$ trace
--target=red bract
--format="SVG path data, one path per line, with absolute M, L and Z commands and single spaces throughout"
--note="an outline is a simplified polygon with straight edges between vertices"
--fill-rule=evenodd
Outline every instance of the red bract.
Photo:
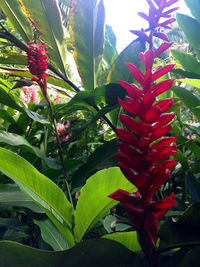
M 45 77 L 49 75 L 46 73 L 47 67 L 48 69 L 47 56 L 45 55 L 46 51 L 45 48 L 47 48 L 43 45 L 39 45 L 35 43 L 29 41 L 28 46 L 27 58 L 28 62 L 29 66 L 28 66 L 31 73 L 31 74 L 36 76 L 39 78 L 47 78 Z
M 165 0 L 157 0 L 151 1 L 153 0 L 147 0 L 147 1 L 149 5 L 149 14 L 147 15 L 142 12 L 139 12 L 138 15 L 147 21 L 148 21 L 149 25 L 150 26 L 146 29 L 141 31 L 131 31 L 131 32 L 144 40 L 152 45 L 152 37 L 154 36 L 165 41 L 168 41 L 168 37 L 163 32 L 159 32 L 161 28 L 167 29 L 171 29 L 170 24 L 174 22 L 175 22 L 175 18 L 171 18 L 171 13 L 177 10 L 178 8 L 179 7 L 172 8 L 165 11 L 164 10 L 172 5 L 179 0 L 169 0 L 171 1 Z M 163 18 L 167 20 L 160 22 L 160 18 L 161 20 Z M 150 31 L 150 36 L 146 33 Z
M 46 88 L 47 86 L 46 81 L 46 77 L 49 75 L 46 73 L 47 67 L 48 69 L 47 56 L 45 55 L 46 51 L 46 46 L 37 44 L 32 42 L 28 42 L 28 50 L 27 55 L 28 67 L 30 71 L 31 74 L 35 76 L 32 79 L 32 80 L 37 82 L 41 88 L 42 91 L 45 96 L 46 94 Z
M 153 200 L 156 192 L 169 178 L 171 169 L 175 166 L 177 160 L 169 158 L 177 152 L 176 144 L 171 144 L 176 140 L 176 136 L 163 137 L 168 134 L 172 127 L 170 123 L 176 114 L 169 112 L 174 102 L 172 98 L 165 99 L 158 101 L 157 97 L 171 88 L 175 80 L 171 79 L 163 80 L 156 84 L 153 82 L 170 72 L 174 65 L 159 66 L 153 69 L 154 59 L 171 46 L 172 43 L 163 43 L 154 51 L 152 47 L 153 34 L 164 40 L 169 40 L 161 33 L 156 32 L 156 27 L 166 27 L 175 20 L 170 18 L 170 15 L 176 8 L 163 12 L 164 8 L 176 2 L 175 0 L 153 0 L 155 1 L 147 0 L 150 7 L 148 16 L 140 12 L 140 16 L 149 21 L 149 28 L 145 31 L 150 31 L 149 37 L 143 32 L 133 32 L 151 44 L 149 50 L 144 53 L 140 53 L 139 57 L 145 66 L 145 72 L 143 72 L 134 64 L 126 63 L 131 73 L 140 86 L 122 81 L 119 81 L 120 85 L 125 88 L 128 94 L 124 100 L 119 99 L 119 104 L 133 116 L 122 114 L 120 120 L 126 129 L 117 129 L 118 137 L 118 148 L 119 154 L 116 158 L 123 173 L 128 180 L 137 187 L 137 191 L 131 194 L 120 189 L 108 196 L 122 202 L 127 212 L 131 222 L 138 232 L 139 241 L 145 253 L 149 255 L 155 247 L 158 236 L 159 222 L 169 208 L 175 205 L 174 194 L 157 201 Z M 168 19 L 161 23 L 158 21 L 162 16 Z

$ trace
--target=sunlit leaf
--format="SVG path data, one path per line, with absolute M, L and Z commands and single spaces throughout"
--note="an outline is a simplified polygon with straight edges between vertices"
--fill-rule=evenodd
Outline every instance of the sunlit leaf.
M 96 78 L 98 71 L 99 65 L 101 61 L 103 55 L 104 37 L 104 31 L 105 15 L 104 4 L 102 0 L 71 0 L 71 6 L 69 20 L 69 30 L 72 42 L 73 52 L 77 67 L 84 86 L 85 90 L 92 90 L 97 87 L 97 82 Z
M 78 243 L 82 239 L 83 235 L 87 232 L 102 218 L 108 213 L 110 209 L 118 203 L 107 196 L 120 188 L 132 192 L 136 189 L 123 175 L 121 171 L 117 166 L 113 168 L 105 169 L 96 173 L 96 174 L 90 177 L 87 181 L 85 186 L 81 189 L 80 196 L 78 200 L 75 212 L 75 225 L 74 229 L 75 239 Z
M 191 17 L 190 16 L 181 14 L 177 14 L 177 20 L 179 25 L 185 34 L 188 41 L 195 50 L 197 53 L 199 59 L 200 57 L 200 37 L 198 33 L 200 30 L 200 24 L 198 21 Z
M 116 241 L 128 248 L 130 250 L 134 252 L 140 251 L 141 249 L 141 248 L 138 242 L 137 237 L 137 232 L 135 231 L 131 231 L 133 232 L 119 232 L 106 235 L 105 235 L 101 238 L 104 238 Z
M 197 61 L 193 55 L 188 54 L 175 50 L 171 50 L 172 55 L 176 58 L 185 70 L 191 72 L 198 74 L 200 74 L 200 62 Z
M 143 51 L 144 51 L 145 47 L 143 42 L 138 40 L 139 41 L 134 41 L 125 48 L 119 55 L 114 62 L 108 75 L 107 79 L 107 83 L 118 83 L 119 79 L 128 82 L 133 82 L 133 78 L 134 79 L 129 70 L 125 64 L 126 63 L 133 63 L 137 65 L 139 67 L 141 67 L 141 61 L 138 57 L 138 54 Z
M 33 36 L 30 22 L 24 13 L 18 0 L 0 0 L 0 4 L 1 8 L 9 20 L 11 24 L 17 33 L 19 33 L 25 42 L 27 42 L 33 39 Z
M 14 153 L 6 149 L 0 148 L 0 171 L 10 178 L 28 195 L 41 207 L 46 211 L 46 210 L 50 213 L 59 221 L 62 223 L 66 223 L 70 228 L 72 227 L 73 215 L 72 207 L 65 195 L 60 188 L 49 179 L 42 174 L 34 168 L 31 164 L 21 157 Z

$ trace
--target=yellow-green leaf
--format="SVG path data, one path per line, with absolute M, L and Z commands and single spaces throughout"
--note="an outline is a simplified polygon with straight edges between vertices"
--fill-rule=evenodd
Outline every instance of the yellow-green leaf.
M 19 33 L 25 42 L 29 42 L 28 41 L 33 39 L 33 36 L 30 22 L 26 16 L 25 15 L 18 0 L 0 0 L 0 6 L 3 11 L 13 27 L 16 32 Z
M 73 51 L 74 56 L 79 73 L 85 90 L 93 90 L 97 85 L 97 78 L 98 70 L 103 55 L 104 37 L 105 12 L 104 7 L 103 0 L 71 0 L 71 6 L 69 20 L 69 30 L 72 42 Z

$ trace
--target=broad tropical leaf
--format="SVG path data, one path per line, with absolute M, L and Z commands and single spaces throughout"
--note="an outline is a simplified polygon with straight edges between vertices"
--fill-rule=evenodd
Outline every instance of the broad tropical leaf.
M 39 148 L 31 145 L 26 139 L 19 135 L 12 133 L 7 132 L 2 130 L 2 132 L 0 129 L 0 143 L 4 143 L 10 145 L 10 146 L 19 147 L 22 149 L 26 150 L 40 158 L 44 160 L 49 168 L 61 169 L 60 168 L 62 167 L 56 163 L 52 158 L 48 158 L 41 152 Z
M 66 48 L 64 38 L 64 32 L 62 24 L 61 16 L 57 0 L 19 0 L 26 15 L 32 22 L 36 28 L 40 33 L 47 47 L 48 52 L 51 60 L 59 69 L 65 75 L 66 55 Z
M 23 68 L 18 68 L 2 67 L 1 65 L 0 70 L 0 72 L 3 73 L 13 76 L 29 78 L 32 78 L 32 76 L 28 70 Z M 74 89 L 66 83 L 66 82 L 59 78 L 52 75 L 49 75 L 47 78 L 47 83 L 52 84 L 57 86 L 74 92 Z
M 200 62 L 197 61 L 193 55 L 187 54 L 179 51 L 173 50 L 171 50 L 172 55 L 176 58 L 186 71 L 191 72 L 198 74 L 200 74 Z
M 88 231 L 102 218 L 108 213 L 110 209 L 118 203 L 118 202 L 109 198 L 108 195 L 119 189 L 119 188 L 133 192 L 135 188 L 123 175 L 121 171 L 117 166 L 113 168 L 105 169 L 98 172 L 87 180 L 86 185 L 81 189 L 80 196 L 78 200 L 77 205 L 75 212 L 75 224 L 74 231 L 75 239 L 78 243 L 82 239 L 83 235 Z
M 189 8 L 192 14 L 197 20 L 200 24 L 200 7 L 199 0 L 191 0 L 193 1 L 189 0 L 185 0 L 185 2 Z
M 0 63 L 3 64 L 11 64 L 16 65 L 14 64 L 21 65 L 28 65 L 28 63 L 25 55 L 22 55 L 15 52 L 6 52 L 8 53 L 4 53 L 3 56 L 0 56 Z
M 110 234 L 105 235 L 101 238 L 105 238 L 107 239 L 116 241 L 128 248 L 130 250 L 134 252 L 140 251 L 141 249 L 141 248 L 138 242 L 137 237 L 137 232 L 135 231 L 131 231 L 133 232 L 118 232 Z
M 72 227 L 73 219 L 73 210 L 71 205 L 67 199 L 65 195 L 60 188 L 49 179 L 42 174 L 34 168 L 31 164 L 21 157 L 14 153 L 8 150 L 0 148 L 0 169 L 2 173 L 6 175 L 14 181 L 20 188 L 23 191 L 35 201 L 39 206 L 43 208 L 47 215 L 50 213 L 52 217 L 58 221 L 62 224 L 66 223 L 70 229 Z
M 74 56 L 78 70 L 84 86 L 85 90 L 93 90 L 97 85 L 97 80 L 98 70 L 103 54 L 104 39 L 105 13 L 103 0 L 72 0 L 71 5 L 69 21 L 69 30 L 72 42 Z
M 196 203 L 188 208 L 178 221 L 174 222 L 171 220 L 166 221 L 161 227 L 160 232 L 159 231 L 160 242 L 159 249 L 163 249 L 175 247 L 179 247 L 187 245 L 189 246 L 192 245 L 200 245 L 200 234 L 199 230 L 200 218 L 200 203 Z
M 14 207 L 25 207 L 30 209 L 34 211 L 35 212 L 43 213 L 43 210 L 37 205 L 35 203 L 32 199 L 23 192 L 20 189 L 17 185 L 13 184 L 1 184 L 0 187 L 0 208 L 5 209 L 3 208 Z
M 41 250 L 33 248 L 20 244 L 14 242 L 6 241 L 0 241 L 0 257 L 1 267 L 14 267 L 18 266 L 29 267 L 42 267 L 46 266 L 51 267 L 55 267 L 59 266 L 66 267 L 78 266 L 85 267 L 92 266 L 99 267 L 104 266 L 109 267 L 113 266 L 117 267 L 124 266 L 132 266 L 133 262 L 135 267 L 142 267 L 141 263 L 135 254 L 120 244 L 114 241 L 110 240 L 102 239 L 97 240 L 91 240 L 82 242 L 78 244 L 73 248 L 69 250 L 56 252 L 48 251 Z
M 199 45 L 200 41 L 200 37 L 198 34 L 198 33 L 200 30 L 200 24 L 198 21 L 191 17 L 187 15 L 179 14 L 177 14 L 177 20 L 179 25 L 185 34 L 188 41 L 195 50 L 198 56 L 199 59 L 200 57 L 200 49 Z
M 50 245 L 54 250 L 55 251 L 61 251 L 69 248 L 67 243 L 66 242 L 66 241 L 61 234 L 47 217 L 46 219 L 42 220 L 36 220 L 35 218 L 34 223 L 36 224 L 40 227 L 41 233 L 41 235 L 44 241 Z
M 119 80 L 122 80 L 128 82 L 133 82 L 133 77 L 130 73 L 125 63 L 133 63 L 137 65 L 139 67 L 141 67 L 141 62 L 139 58 L 138 59 L 138 54 L 143 51 L 144 51 L 145 47 L 144 43 L 142 41 L 138 40 L 137 41 L 135 40 L 124 49 L 119 55 L 114 62 L 110 71 L 107 78 L 107 83 L 118 83 Z
M 184 103 L 196 117 L 200 120 L 200 111 L 196 108 L 200 106 L 200 101 L 198 97 L 193 94 L 193 93 L 182 87 L 174 86 L 173 85 L 172 89 L 175 94 L 179 97 L 181 98 L 181 99 Z
M 30 22 L 27 17 L 24 13 L 19 2 L 19 0 L 0 0 L 0 4 L 1 8 L 10 22 L 13 27 L 18 34 L 20 34 L 24 41 L 25 42 L 27 42 L 33 39 L 33 36 Z

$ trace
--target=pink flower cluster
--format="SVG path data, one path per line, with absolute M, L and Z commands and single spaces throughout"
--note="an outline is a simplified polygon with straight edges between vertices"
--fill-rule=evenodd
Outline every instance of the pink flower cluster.
M 71 131 L 65 129 L 69 129 L 70 127 L 70 123 L 68 120 L 66 124 L 57 123 L 57 129 L 59 136 L 60 143 L 62 143 L 67 142 L 69 138 L 70 138 L 72 133 L 71 132 Z M 54 136 L 56 135 L 54 134 L 53 134 Z
M 30 87 L 26 86 L 23 87 L 23 93 L 21 90 L 20 95 L 20 99 L 23 103 L 27 104 L 31 102 L 35 104 L 39 103 L 39 98 L 36 90 L 35 85 L 31 85 Z

